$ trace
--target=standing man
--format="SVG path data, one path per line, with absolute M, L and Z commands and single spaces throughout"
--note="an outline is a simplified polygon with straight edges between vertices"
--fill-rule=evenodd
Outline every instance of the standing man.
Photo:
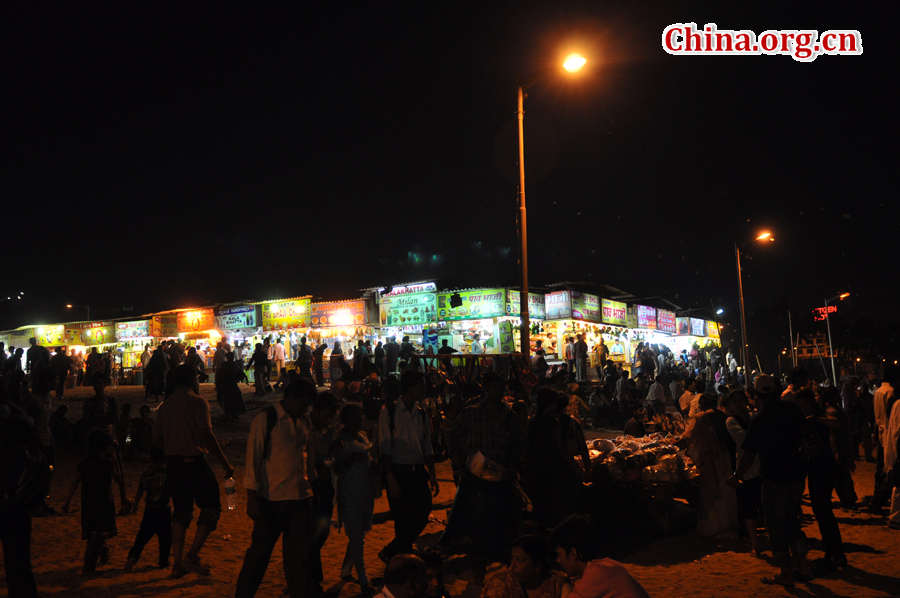
M 67 354 L 64 347 L 59 347 L 54 355 L 50 359 L 50 367 L 56 372 L 57 376 L 56 394 L 58 401 L 62 399 L 67 378 L 73 366 L 73 361 Z
M 876 459 L 875 482 L 873 495 L 869 498 L 862 501 L 866 509 L 877 514 L 881 513 L 883 506 L 891 499 L 892 487 L 889 476 L 885 472 L 885 447 L 887 443 L 887 428 L 889 413 L 889 405 L 893 402 L 894 390 L 890 384 L 890 379 L 896 375 L 894 366 L 886 367 L 884 373 L 885 377 L 880 387 L 875 391 L 873 404 L 875 421 Z
M 407 335 L 403 336 L 401 346 L 400 344 L 399 357 L 400 359 L 409 362 L 410 357 L 415 354 L 415 348 L 410 341 L 410 337 Z
M 412 552 L 412 545 L 427 524 L 432 505 L 432 496 L 437 496 L 439 489 L 435 471 L 435 463 L 431 439 L 431 425 L 426 411 L 416 403 L 425 398 L 425 375 L 418 371 L 408 370 L 401 375 L 400 386 L 401 396 L 396 402 L 388 405 L 379 413 L 378 428 L 380 443 L 380 459 L 387 481 L 389 507 L 394 521 L 395 537 L 377 556 L 386 563 L 393 555 Z
M 215 530 L 221 514 L 221 506 L 218 482 L 206 456 L 211 452 L 222 465 L 226 479 L 233 477 L 234 469 L 224 454 L 212 429 L 209 406 L 206 400 L 196 394 L 199 387 L 196 369 L 188 364 L 180 364 L 173 372 L 175 392 L 160 405 L 152 433 L 152 445 L 163 449 L 167 457 L 167 470 L 173 502 L 173 544 L 174 562 L 170 578 L 176 579 L 182 577 L 189 571 L 202 575 L 210 575 L 209 569 L 201 564 L 199 554 L 209 534 Z M 187 554 L 183 553 L 187 528 L 192 520 L 194 503 L 200 510 L 195 537 Z
M 4 342 L 0 342 L 0 375 L 4 371 L 4 367 L 8 356 L 6 351 Z
M 286 361 L 285 348 L 282 342 L 282 338 L 279 337 L 276 341 L 276 343 L 274 346 L 274 359 L 276 372 L 280 375 L 281 371 L 285 366 Z
M 251 545 L 248 549 L 237 582 L 235 598 L 246 598 L 254 596 L 262 581 L 278 538 L 283 535 L 283 566 L 290 596 L 315 598 L 316 592 L 315 583 L 307 567 L 311 537 L 313 494 L 311 483 L 315 478 L 315 453 L 310 432 L 311 424 L 306 413 L 317 397 L 316 387 L 309 379 L 301 378 L 290 383 L 285 390 L 283 399 L 256 416 L 252 422 L 247 444 L 244 484 L 248 491 L 247 514 L 254 522 Z
M 565 357 L 567 365 L 568 373 L 570 377 L 574 375 L 577 377 L 576 366 L 575 345 L 573 337 L 567 337 L 567 343 L 565 349 Z
M 588 348 L 587 344 L 584 339 L 584 335 L 578 333 L 575 348 L 577 375 L 576 381 L 581 382 L 587 382 L 587 370 Z
M 388 337 L 388 342 L 384 345 L 386 370 L 383 374 L 387 376 L 396 372 L 398 363 L 398 359 L 400 351 L 400 347 L 396 340 L 395 336 Z
M 809 577 L 811 570 L 806 558 L 806 538 L 800 525 L 801 500 L 804 492 L 806 474 L 804 454 L 801 450 L 801 434 L 806 418 L 795 402 L 783 400 L 778 396 L 774 379 L 767 375 L 760 375 L 753 383 L 763 410 L 750 424 L 742 446 L 743 452 L 734 475 L 728 479 L 729 486 L 736 487 L 753 464 L 755 457 L 759 454 L 761 473 L 764 479 L 762 495 L 766 526 L 775 564 L 780 567 L 780 574 L 761 579 L 764 584 L 794 587 L 794 571 L 791 552 L 797 563 L 797 573 Z
M 312 353 L 316 385 L 320 387 L 324 386 L 324 352 L 327 347 L 326 342 L 321 342 Z
M 313 356 L 312 352 L 307 342 L 307 337 L 303 336 L 300 340 L 300 343 L 297 348 L 297 360 L 296 365 L 299 371 L 299 376 L 312 380 L 311 365 L 312 367 Z
M 445 435 L 449 454 L 455 467 L 462 471 L 459 487 L 445 532 L 439 541 L 440 546 L 450 546 L 466 538 L 470 538 L 475 556 L 493 560 L 505 558 L 518 529 L 522 509 L 509 507 L 516 504 L 515 481 L 526 446 L 525 431 L 520 421 L 504 401 L 506 382 L 497 372 L 487 372 L 483 379 L 484 400 L 462 409 Z M 485 466 L 479 471 L 478 461 Z

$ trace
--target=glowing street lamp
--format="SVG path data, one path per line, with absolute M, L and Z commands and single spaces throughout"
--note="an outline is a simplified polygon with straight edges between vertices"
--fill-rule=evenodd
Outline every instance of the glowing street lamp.
M 744 372 L 744 384 L 745 390 L 749 390 L 749 377 L 748 373 L 749 355 L 746 333 L 746 327 L 744 299 L 742 285 L 742 276 L 740 256 L 740 250 L 745 245 L 739 245 L 735 241 L 735 247 L 737 274 L 739 287 L 740 305 L 741 334 L 742 338 L 742 356 Z M 766 231 L 757 236 L 753 241 L 775 241 L 770 232 Z
M 528 274 L 527 259 L 527 235 L 525 189 L 524 150 L 524 99 L 525 95 L 523 89 L 547 73 L 540 73 L 526 79 L 518 78 L 517 89 L 517 104 L 519 155 L 519 216 L 518 220 L 520 248 L 520 338 L 521 352 L 526 358 L 530 357 L 530 331 Z M 566 57 L 562 66 L 568 73 L 575 73 L 581 70 L 587 61 L 582 55 L 573 53 Z
M 831 334 L 829 312 L 828 307 L 829 301 L 841 301 L 850 296 L 850 292 L 844 293 L 830 299 L 825 299 L 825 314 L 828 336 L 830 358 L 833 376 L 832 380 L 833 384 L 837 385 L 836 370 L 834 360 L 834 348 Z
M 66 304 L 66 308 L 71 309 L 78 307 L 80 307 L 86 309 L 86 320 L 90 320 L 90 306 L 88 305 L 82 305 Z

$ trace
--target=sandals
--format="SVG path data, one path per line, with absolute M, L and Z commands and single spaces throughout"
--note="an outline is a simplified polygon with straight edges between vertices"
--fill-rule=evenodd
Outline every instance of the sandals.
M 771 577 L 764 577 L 760 579 L 761 583 L 768 585 L 779 585 L 791 588 L 796 587 L 793 581 L 788 582 L 788 581 L 781 577 L 782 576 L 777 574 Z

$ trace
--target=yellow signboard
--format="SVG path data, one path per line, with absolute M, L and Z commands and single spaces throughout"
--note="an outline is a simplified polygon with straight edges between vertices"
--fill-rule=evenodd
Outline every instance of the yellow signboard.
M 65 325 L 48 325 L 34 328 L 35 335 L 38 345 L 51 347 L 66 344 Z
M 265 303 L 261 305 L 263 328 L 266 332 L 310 327 L 310 298 L 294 300 Z

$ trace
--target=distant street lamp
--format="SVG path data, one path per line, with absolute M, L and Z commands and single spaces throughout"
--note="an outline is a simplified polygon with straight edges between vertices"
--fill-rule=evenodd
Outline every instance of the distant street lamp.
M 740 301 L 741 330 L 742 340 L 742 356 L 744 372 L 744 384 L 745 390 L 749 390 L 749 377 L 748 373 L 749 355 L 746 333 L 745 308 L 742 284 L 742 276 L 740 256 L 740 249 L 748 243 L 739 246 L 735 241 L 735 249 Z M 764 241 L 762 240 L 775 241 L 770 232 L 764 232 L 754 239 L 754 241 Z
M 525 190 L 524 149 L 524 88 L 547 73 L 543 72 L 526 79 L 519 78 L 517 85 L 517 102 L 519 154 L 519 216 L 518 220 L 520 247 L 520 316 L 521 320 L 520 333 L 521 352 L 526 358 L 530 357 L 530 336 L 529 295 L 527 257 L 527 236 Z M 563 62 L 563 69 L 570 73 L 575 73 L 581 70 L 588 60 L 579 54 L 570 54 Z
M 830 325 L 830 319 L 828 309 L 829 301 L 833 301 L 837 300 L 840 301 L 850 296 L 850 293 L 843 293 L 830 299 L 825 299 L 825 314 L 828 336 L 830 358 L 833 376 L 832 381 L 833 385 L 837 385 L 837 378 L 834 357 L 834 347 L 832 340 Z
M 86 320 L 90 320 L 90 306 L 88 305 L 78 305 L 68 304 L 67 303 L 66 308 L 70 309 L 78 307 L 84 308 L 86 311 Z

